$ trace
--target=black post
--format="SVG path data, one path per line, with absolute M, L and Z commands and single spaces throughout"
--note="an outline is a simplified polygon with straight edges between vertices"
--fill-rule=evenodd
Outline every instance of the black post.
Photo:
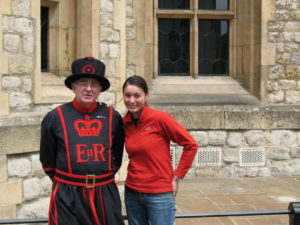
M 289 205 L 288 209 L 292 212 L 291 213 L 289 216 L 289 225 L 300 225 L 300 202 L 291 202 Z

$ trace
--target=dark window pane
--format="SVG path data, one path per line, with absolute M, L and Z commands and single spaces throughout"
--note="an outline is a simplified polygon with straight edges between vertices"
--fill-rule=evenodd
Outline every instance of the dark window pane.
M 47 7 L 41 7 L 41 70 L 45 72 L 48 71 L 48 41 L 49 23 L 49 8 Z
M 204 10 L 229 10 L 229 0 L 199 0 L 199 9 Z
M 229 45 L 228 41 L 229 36 L 228 32 L 229 28 L 228 20 L 199 20 L 199 75 L 215 75 L 213 76 L 221 75 L 228 75 L 228 65 Z
M 189 33 L 190 21 L 186 19 L 159 19 L 158 22 L 159 39 L 158 42 L 158 75 L 189 75 Z
M 158 8 L 161 9 L 189 9 L 189 0 L 159 0 L 158 3 Z

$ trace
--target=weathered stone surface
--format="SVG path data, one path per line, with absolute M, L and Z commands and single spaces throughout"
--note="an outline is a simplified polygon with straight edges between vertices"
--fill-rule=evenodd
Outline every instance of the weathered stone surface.
M 292 147 L 291 150 L 291 157 L 296 158 L 300 158 L 300 147 Z
M 13 74 L 17 74 L 32 73 L 34 68 L 33 59 L 30 57 L 12 57 L 10 58 L 9 59 L 9 72 Z
M 13 205 L 20 204 L 22 201 L 22 180 L 20 179 L 21 180 L 9 181 L 11 182 L 0 183 L 0 190 L 1 196 L 0 201 L 0 205 Z
M 214 146 L 221 146 L 225 145 L 227 137 L 227 135 L 225 131 L 208 131 L 209 141 L 209 143 L 207 144 Z
M 34 177 L 33 178 L 25 179 L 23 182 L 23 197 L 24 201 L 32 200 L 38 198 L 40 196 L 41 192 L 41 187 L 40 180 L 38 178 Z
M 300 125 L 300 111 L 299 107 L 295 106 L 291 106 L 283 107 L 279 106 L 277 107 L 275 106 L 273 107 L 269 106 L 271 107 L 266 107 L 263 115 L 265 123 L 265 128 L 268 129 L 279 129 L 283 128 L 288 129 L 299 129 Z
M 271 167 L 271 174 L 274 176 L 282 176 L 299 175 L 300 173 L 300 160 L 298 159 L 294 159 L 290 161 L 273 161 Z
M 9 205 L 0 205 L 0 220 L 4 220 L 14 218 L 16 218 L 16 206 L 11 204 Z
M 3 77 L 2 81 L 2 85 L 4 89 L 5 90 L 11 92 L 19 91 L 21 86 L 21 79 L 17 77 Z
M 282 147 L 272 147 L 268 149 L 268 158 L 274 160 L 285 160 L 290 158 L 290 149 Z
M 296 136 L 294 132 L 283 130 L 276 130 L 271 132 L 272 136 L 272 145 L 277 146 L 285 146 L 289 147 L 296 143 Z
M 41 196 L 50 196 L 50 194 L 52 190 L 52 183 L 51 179 L 47 176 L 43 176 L 45 177 L 41 178 L 40 182 L 41 188 Z
M 40 125 L 43 117 L 44 117 L 45 113 L 46 112 L 40 111 L 39 112 L 35 112 L 19 113 L 15 113 L 8 116 L 0 116 L 0 129 L 5 129 L 5 127 L 22 126 Z
M 256 107 L 226 107 L 225 116 L 225 128 L 228 129 L 259 129 L 263 123 L 263 118 L 262 116 L 263 114 L 260 108 Z
M 238 132 L 230 132 L 229 131 L 228 136 L 227 142 L 228 146 L 233 147 L 237 147 L 241 145 L 242 141 L 242 134 Z
M 225 148 L 223 151 L 223 160 L 227 163 L 231 163 L 240 161 L 239 160 L 239 152 L 237 148 Z
M 215 106 L 209 107 L 193 107 L 188 106 L 184 107 L 172 106 L 167 106 L 165 107 L 156 107 L 157 109 L 161 109 L 169 113 L 182 125 L 187 129 L 191 130 L 204 129 L 220 129 L 224 128 L 224 114 L 222 108 L 223 107 L 213 107 Z
M 12 14 L 17 16 L 24 17 L 29 17 L 31 12 L 31 7 L 30 9 L 31 3 L 30 5 L 30 0 L 12 0 Z
M 26 126 L 4 127 L 0 127 L 0 154 L 5 154 L 9 155 L 19 153 L 31 152 L 38 151 L 39 149 L 40 128 L 40 124 L 36 126 Z
M 247 143 L 250 146 L 265 146 L 267 144 L 267 140 L 268 140 L 266 135 L 264 131 L 254 130 L 252 131 L 246 131 L 245 134 L 245 139 Z
M 4 50 L 10 53 L 15 54 L 19 52 L 21 47 L 21 40 L 19 35 L 15 34 L 5 34 L 3 38 L 4 40 Z
M 35 201 L 31 202 L 27 204 L 22 204 L 22 205 L 18 210 L 17 214 L 17 218 L 23 218 L 21 219 L 32 218 L 48 218 L 48 211 L 50 199 L 49 197 L 45 198 L 41 198 Z
M 30 175 L 31 175 L 32 168 L 31 167 L 31 163 L 29 159 L 28 158 L 18 157 L 13 157 L 9 159 L 8 160 L 8 173 L 9 177 L 15 177 L 22 178 L 27 177 Z
M 6 181 L 7 181 L 7 164 L 6 155 L 0 154 L 0 183 L 2 183 Z
M 198 142 L 199 146 L 203 147 L 208 145 L 209 140 L 208 133 L 204 131 L 191 131 L 190 133 Z
M 33 177 L 40 177 L 44 176 L 44 172 L 40 161 L 39 158 L 40 157 L 39 153 L 36 153 L 32 154 L 30 158 L 31 158 L 31 165 L 32 169 L 31 174 L 32 172 Z

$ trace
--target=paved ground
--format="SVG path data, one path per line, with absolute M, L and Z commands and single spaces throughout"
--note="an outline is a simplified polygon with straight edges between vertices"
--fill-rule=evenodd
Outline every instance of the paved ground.
M 177 203 L 177 214 L 188 213 L 223 212 L 247 211 L 268 210 L 287 210 L 290 202 L 300 202 L 300 177 L 255 177 L 253 178 L 208 178 L 186 179 L 180 182 L 179 192 L 176 199 Z M 246 216 L 232 217 L 188 218 L 175 220 L 175 225 L 289 225 L 289 215 L 266 215 L 261 216 Z

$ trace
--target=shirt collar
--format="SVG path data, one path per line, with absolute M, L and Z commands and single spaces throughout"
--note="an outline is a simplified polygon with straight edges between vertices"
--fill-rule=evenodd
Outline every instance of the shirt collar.
M 85 113 L 90 113 L 92 112 L 97 108 L 98 104 L 99 103 L 95 102 L 88 108 L 86 108 L 80 105 L 76 99 L 74 97 L 74 100 L 72 102 L 73 106 L 79 111 Z
M 124 117 L 124 118 L 123 122 L 126 123 L 133 123 L 132 118 L 132 114 L 128 111 Z M 145 115 L 146 114 L 148 110 L 148 106 L 145 105 L 143 108 L 143 110 L 139 119 L 139 121 L 142 121 L 144 119 Z

